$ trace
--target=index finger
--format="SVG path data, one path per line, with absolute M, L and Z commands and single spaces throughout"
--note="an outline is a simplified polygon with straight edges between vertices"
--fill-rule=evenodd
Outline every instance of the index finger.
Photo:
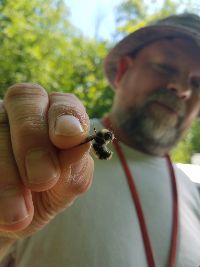
M 60 169 L 57 150 L 53 145 L 49 139 L 49 132 L 47 115 L 49 106 L 49 102 L 48 95 L 44 88 L 38 85 L 24 83 L 26 84 L 17 84 L 12 86 L 8 89 L 4 99 L 5 107 L 8 115 L 10 130 L 10 134 L 13 152 L 18 168 L 19 172 L 24 184 L 30 189 L 40 191 L 50 188 L 56 183 L 60 176 Z

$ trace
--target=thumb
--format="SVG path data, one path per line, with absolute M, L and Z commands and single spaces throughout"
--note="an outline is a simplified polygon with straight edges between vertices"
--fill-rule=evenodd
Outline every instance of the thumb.
M 50 106 L 48 114 L 49 128 L 49 135 L 52 142 L 55 146 L 61 149 L 68 149 L 76 146 L 84 141 L 88 135 L 89 129 L 89 119 L 85 109 L 83 105 L 78 98 L 71 94 L 54 93 L 50 95 Z

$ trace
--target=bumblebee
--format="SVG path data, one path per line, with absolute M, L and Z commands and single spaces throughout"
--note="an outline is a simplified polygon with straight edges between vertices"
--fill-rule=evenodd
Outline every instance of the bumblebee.
M 106 145 L 114 140 L 114 134 L 110 131 L 107 129 L 103 129 L 97 132 L 95 128 L 94 129 L 95 134 L 88 137 L 86 141 L 83 143 L 86 143 L 90 141 L 94 141 L 92 142 L 92 146 L 95 156 L 99 159 L 103 160 L 107 160 L 111 159 L 113 153 L 112 151 L 108 149 Z

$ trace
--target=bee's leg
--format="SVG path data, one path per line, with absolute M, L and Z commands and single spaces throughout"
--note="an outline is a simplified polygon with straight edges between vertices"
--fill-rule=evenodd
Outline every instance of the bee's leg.
M 86 140 L 79 144 L 80 145 L 87 143 L 93 140 L 94 140 L 95 136 L 96 138 L 96 134 L 97 132 L 95 127 L 94 130 L 95 134 L 93 135 L 88 136 L 86 139 Z
M 88 136 L 85 140 L 84 142 L 83 140 L 83 142 L 78 145 L 81 145 L 87 143 L 93 140 L 94 140 L 95 136 L 96 135 L 92 135 Z

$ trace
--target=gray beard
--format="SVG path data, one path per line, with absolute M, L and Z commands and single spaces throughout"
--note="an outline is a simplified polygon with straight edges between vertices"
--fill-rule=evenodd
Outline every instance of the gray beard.
M 120 109 L 116 110 L 117 114 L 118 128 L 123 132 L 128 144 L 149 154 L 156 155 L 162 155 L 166 153 L 177 144 L 181 137 L 182 133 L 181 128 L 184 118 L 186 110 L 185 103 L 172 92 L 167 89 L 159 89 L 151 94 L 147 99 L 143 105 L 139 107 L 131 108 L 124 110 Z M 170 116 L 167 113 L 167 117 L 161 112 L 160 114 L 153 109 L 152 106 L 155 102 L 162 103 L 173 109 L 178 114 L 178 118 L 174 127 L 171 127 L 167 118 Z

